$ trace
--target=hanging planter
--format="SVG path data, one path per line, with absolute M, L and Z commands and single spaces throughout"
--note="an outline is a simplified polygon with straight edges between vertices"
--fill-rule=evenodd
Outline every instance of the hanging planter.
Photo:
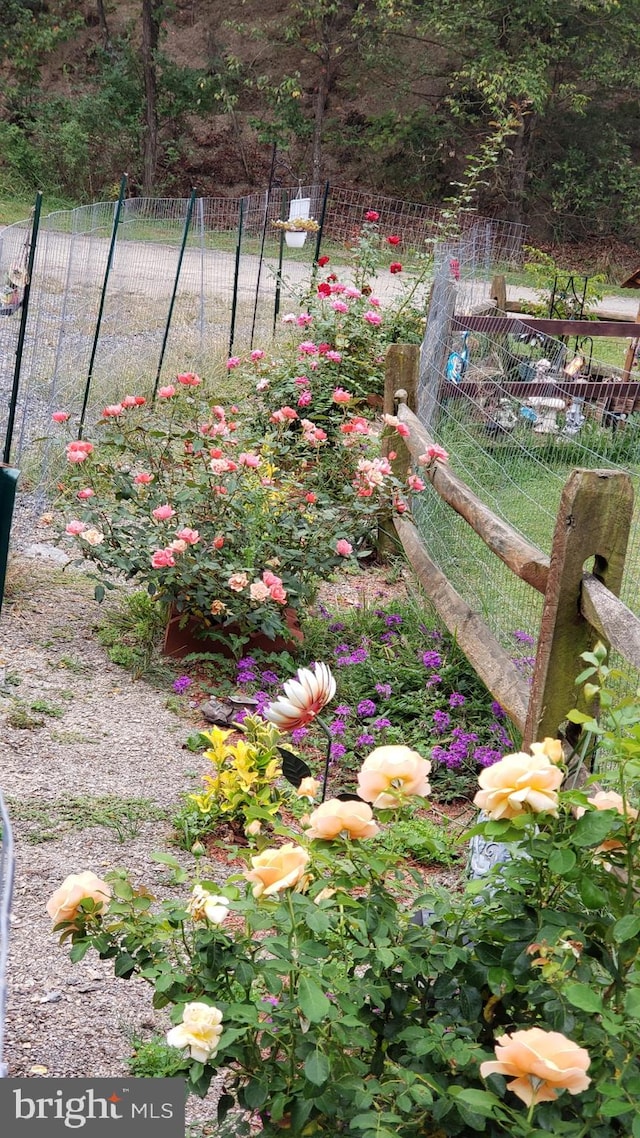
M 306 231 L 293 231 L 285 230 L 284 235 L 286 244 L 291 247 L 300 248 L 305 244 L 307 234 Z

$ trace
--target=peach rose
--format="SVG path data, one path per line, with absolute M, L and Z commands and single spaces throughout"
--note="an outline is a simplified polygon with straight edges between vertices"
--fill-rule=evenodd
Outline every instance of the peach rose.
M 497 1061 L 486 1061 L 479 1066 L 482 1078 L 495 1073 L 514 1077 L 507 1085 L 527 1106 L 541 1102 L 554 1101 L 560 1092 L 566 1090 L 571 1094 L 577 1094 L 587 1089 L 591 1080 L 585 1073 L 591 1063 L 589 1053 L 561 1033 L 534 1028 L 503 1035 L 497 1040 L 495 1050 Z
M 361 839 L 375 836 L 380 830 L 374 821 L 371 808 L 367 803 L 349 800 L 329 799 L 323 803 L 312 812 L 309 818 L 310 827 L 307 832 L 307 836 L 312 839 L 332 840 L 344 834 L 351 838 Z
M 257 856 L 251 858 L 252 870 L 243 873 L 249 882 L 253 882 L 253 897 L 271 896 L 300 883 L 305 875 L 306 868 L 310 859 L 308 854 L 303 848 L 292 843 L 288 843 L 278 848 L 265 850 Z
M 534 756 L 545 755 L 549 758 L 551 762 L 558 764 L 564 762 L 564 755 L 561 741 L 555 738 L 545 737 L 542 743 L 536 741 L 530 745 L 530 750 Z
M 599 791 L 587 800 L 597 811 L 614 810 L 632 820 L 638 819 L 638 810 L 634 808 L 627 802 L 626 804 L 621 795 L 614 791 Z M 576 810 L 576 816 L 581 817 L 586 811 L 584 807 L 578 807 Z
M 431 791 L 428 777 L 432 764 L 415 751 L 404 745 L 389 745 L 376 748 L 365 760 L 358 775 L 359 792 L 362 798 L 370 802 L 377 808 L 393 808 L 398 804 L 399 798 L 409 795 L 428 796 Z
M 92 899 L 96 904 L 101 906 L 100 912 L 102 916 L 108 910 L 108 902 L 111 896 L 111 891 L 108 885 L 91 871 L 83 871 L 82 873 L 69 875 L 51 897 L 46 906 L 46 910 L 53 922 L 54 927 L 63 922 L 70 922 L 74 920 L 78 913 L 81 902 L 85 899 Z
M 308 798 L 312 800 L 317 797 L 318 792 L 320 789 L 320 782 L 316 779 L 310 776 L 307 776 L 302 779 L 300 783 L 296 788 L 296 795 L 301 798 Z
M 481 789 L 474 798 L 474 804 L 495 820 L 515 818 L 525 812 L 557 814 L 558 797 L 557 791 L 565 776 L 546 754 L 533 755 L 518 752 L 504 757 L 499 761 L 482 771 L 478 779 Z

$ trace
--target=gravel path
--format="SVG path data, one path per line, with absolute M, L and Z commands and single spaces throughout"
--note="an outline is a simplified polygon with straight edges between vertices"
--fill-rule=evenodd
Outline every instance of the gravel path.
M 166 1029 L 168 1020 L 151 1008 L 152 987 L 140 980 L 116 980 L 111 966 L 90 954 L 79 964 L 70 964 L 67 950 L 59 947 L 44 906 L 52 892 L 68 874 L 90 868 L 100 875 L 117 866 L 127 867 L 134 878 L 162 896 L 174 893 L 167 870 L 151 860 L 152 851 L 166 850 L 171 834 L 169 818 L 181 794 L 197 784 L 207 762 L 182 747 L 186 738 L 202 721 L 194 711 L 192 723 L 166 707 L 167 694 L 110 663 L 91 631 L 101 612 L 93 600 L 91 582 L 40 559 L 21 561 L 19 588 L 13 600 L 6 601 L 2 614 L 0 713 L 3 717 L 0 784 L 8 803 L 16 847 L 16 869 L 9 965 L 5 1055 L 9 1076 L 126 1076 L 131 1035 Z M 212 1095 L 203 1103 L 191 1098 L 187 1109 L 192 1120 L 212 1117 Z M 96 825 L 91 816 L 108 799 L 117 820 L 111 825 Z M 206 866 L 207 876 L 224 877 L 222 866 Z M 193 864 L 191 857 L 171 848 L 183 865 Z

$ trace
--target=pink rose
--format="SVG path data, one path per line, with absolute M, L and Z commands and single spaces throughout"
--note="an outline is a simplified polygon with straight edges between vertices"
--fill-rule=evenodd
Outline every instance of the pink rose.
M 198 375 L 194 373 L 183 373 L 176 376 L 177 382 L 185 386 L 192 386 L 194 387 L 200 385 L 202 381 Z
M 263 572 L 262 577 L 265 584 L 270 588 L 275 585 L 280 585 L 282 582 L 281 578 L 272 572 L 272 571 L 268 569 Z
M 168 544 L 167 550 L 173 553 L 183 553 L 187 551 L 188 545 L 186 541 L 181 539 L 175 539 Z
M 368 210 L 365 214 L 365 220 L 369 222 L 377 222 L 380 216 L 379 212 L 374 210 Z
M 127 395 L 121 401 L 123 408 L 128 409 L 132 408 L 136 406 L 136 398 L 131 395 Z
M 311 341 L 304 341 L 298 345 L 298 351 L 302 354 L 307 354 L 311 355 L 316 354 L 318 350 L 316 344 Z
M 331 306 L 334 311 L 338 313 L 344 314 L 348 313 L 349 309 L 347 304 L 341 300 L 333 301 Z
M 368 310 L 368 311 L 364 313 L 364 319 L 371 325 L 376 326 L 381 324 L 382 318 L 379 313 L 372 310 Z
M 342 360 L 342 354 L 337 351 L 330 350 L 325 353 L 325 357 L 328 362 L 340 363 Z
M 362 297 L 362 293 L 361 290 L 352 286 L 350 286 L 345 288 L 344 293 L 345 297 L 353 299 L 358 299 Z
M 426 465 L 435 460 L 439 460 L 445 462 L 448 460 L 449 456 L 448 452 L 442 447 L 436 444 L 429 446 L 424 454 L 419 456 L 418 461 L 421 465 Z
M 305 407 L 311 405 L 313 398 L 312 393 L 308 390 L 302 392 L 297 402 L 299 407 Z
M 287 593 L 282 584 L 276 584 L 271 586 L 269 591 L 272 600 L 276 601 L 277 603 L 284 604 L 287 599 Z
M 232 356 L 228 358 L 226 366 L 229 371 L 239 366 L 241 362 L 241 357 Z
M 59 423 L 63 423 L 69 420 L 70 414 L 66 412 L 62 411 L 58 411 L 53 413 L 51 417 L 54 422 Z
M 75 440 L 66 445 L 66 453 L 67 461 L 74 463 L 80 463 L 85 461 L 88 456 L 93 452 L 94 448 L 91 443 L 80 440 Z
M 176 388 L 172 385 L 168 385 L 159 388 L 158 395 L 160 398 L 167 399 L 174 397 L 176 394 Z
M 122 414 L 124 410 L 122 403 L 118 403 L 113 405 L 109 405 L 104 408 L 101 413 L 103 418 L 112 417 L 116 417 Z
M 154 518 L 159 521 L 167 520 L 174 516 L 175 512 L 168 503 L 163 505 L 156 507 L 152 512 Z
M 308 313 L 302 313 L 298 315 L 296 321 L 297 325 L 301 327 L 305 327 L 311 323 L 313 319 L 312 315 Z
M 176 566 L 175 559 L 173 553 L 170 549 L 159 549 L 154 552 L 151 559 L 152 568 L 163 568 Z
M 259 603 L 263 602 L 270 597 L 270 591 L 266 584 L 262 581 L 254 581 L 251 585 L 249 590 L 251 599 Z
M 247 585 L 249 580 L 247 574 L 243 572 L 236 572 L 229 577 L 227 584 L 232 591 L 241 592 Z
M 136 474 L 134 478 L 134 484 L 145 485 L 151 483 L 153 480 L 153 475 L 146 472 L 141 472 Z
M 87 527 L 81 520 L 73 519 L 65 526 L 65 533 L 72 536 L 76 536 L 82 533 Z
M 250 352 L 250 360 L 253 362 L 257 362 L 264 358 L 265 354 L 264 350 L 256 349 Z
M 256 385 L 256 391 L 261 392 L 269 389 L 271 383 L 266 378 L 262 378 Z
M 258 468 L 261 464 L 262 460 L 260 455 L 255 454 L 248 452 L 241 452 L 238 456 L 238 465 L 253 468 Z
M 190 545 L 194 545 L 200 541 L 200 535 L 198 530 L 187 527 L 175 532 L 178 539 Z
M 87 500 L 94 496 L 94 490 L 88 487 L 82 489 L 78 491 L 76 496 L 80 500 Z
M 352 401 L 353 394 L 339 387 L 334 389 L 331 400 L 337 404 L 346 404 Z
M 408 488 L 414 492 L 422 492 L 425 488 L 425 482 L 418 476 L 414 474 L 408 476 L 406 481 Z
M 335 545 L 335 551 L 339 556 L 347 557 L 351 555 L 353 551 L 353 547 L 346 539 L 339 539 Z

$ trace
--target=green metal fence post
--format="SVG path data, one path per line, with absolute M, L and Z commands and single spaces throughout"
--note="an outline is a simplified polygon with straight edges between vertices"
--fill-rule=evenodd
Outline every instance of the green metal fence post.
M 108 256 L 103 282 L 99 307 L 83 400 L 79 423 L 78 438 L 82 437 L 94 366 L 105 303 L 108 282 L 111 270 L 122 206 L 126 192 L 128 180 L 128 174 L 123 174 L 120 185 L 119 195 L 116 206 Z
M 330 184 L 328 180 L 325 185 L 319 221 L 319 227 L 316 238 L 316 243 L 314 257 L 314 266 L 316 265 L 320 254 L 321 245 L 328 201 L 330 189 Z
M 16 350 L 13 380 L 9 404 L 9 411 L 4 445 L 3 462 L 9 464 L 15 420 L 27 321 L 31 288 L 31 284 L 40 219 L 42 199 L 42 193 L 38 192 L 35 200 L 29 248 L 29 253 L 26 268 L 26 277 L 23 294 L 20 322 Z
M 175 302 L 182 265 L 196 196 L 196 189 L 192 188 L 187 210 L 172 293 L 167 318 L 153 391 L 152 400 L 155 401 L 159 384 L 160 378 Z

